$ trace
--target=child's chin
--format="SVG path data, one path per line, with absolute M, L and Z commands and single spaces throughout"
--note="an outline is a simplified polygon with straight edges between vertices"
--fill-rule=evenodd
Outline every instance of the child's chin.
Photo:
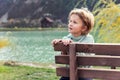
M 67 31 L 71 33 L 72 31 L 73 30 L 69 30 Z
M 68 30 L 69 33 L 72 33 L 70 32 L 72 31 Z
M 72 34 L 74 32 L 70 31 L 68 32 Z

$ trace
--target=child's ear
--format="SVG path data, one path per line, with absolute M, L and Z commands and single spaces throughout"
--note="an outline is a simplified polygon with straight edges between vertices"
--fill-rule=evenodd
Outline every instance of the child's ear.
M 87 30 L 87 26 L 83 26 L 82 28 L 82 32 L 85 32 Z

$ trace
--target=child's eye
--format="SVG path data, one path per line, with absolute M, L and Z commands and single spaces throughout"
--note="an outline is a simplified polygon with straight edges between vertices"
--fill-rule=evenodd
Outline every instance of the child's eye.
M 73 23 L 77 24 L 76 20 L 75 22 L 74 20 Z
M 77 22 L 75 21 L 69 20 L 68 23 L 72 23 L 71 22 L 75 24 L 77 24 Z

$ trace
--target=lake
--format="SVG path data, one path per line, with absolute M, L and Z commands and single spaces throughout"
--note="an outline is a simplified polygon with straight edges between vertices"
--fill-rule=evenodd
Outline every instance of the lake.
M 67 33 L 67 30 L 66 30 L 46 30 L 42 31 L 6 31 L 0 32 L 0 38 L 7 38 L 9 40 L 10 44 L 11 45 L 1 48 L 0 49 L 0 60 L 11 60 L 23 62 L 33 62 L 50 63 L 54 63 L 54 56 L 59 53 L 54 51 L 52 46 L 51 43 L 52 40 L 57 38 L 61 38 L 69 33 Z

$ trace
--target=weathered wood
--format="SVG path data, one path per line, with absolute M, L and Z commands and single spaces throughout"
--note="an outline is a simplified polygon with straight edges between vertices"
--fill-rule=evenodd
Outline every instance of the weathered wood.
M 55 51 L 59 51 L 68 52 L 69 50 L 69 45 L 66 46 L 61 43 L 58 43 L 54 45 L 54 49 Z
M 120 70 L 112 69 L 101 69 L 87 68 L 78 68 L 78 77 L 89 78 L 90 78 L 94 79 L 92 78 L 97 79 L 111 80 L 120 80 Z M 69 68 L 67 67 L 61 67 L 57 68 L 56 72 L 57 70 L 57 75 L 59 76 L 70 77 L 69 74 Z
M 69 74 L 69 67 L 58 67 L 57 66 L 56 71 L 57 76 L 62 76 L 67 77 L 71 76 Z
M 109 55 L 120 56 L 120 44 L 99 44 L 101 43 L 97 44 L 99 43 L 94 44 L 96 43 L 92 44 L 82 44 L 78 43 L 80 44 L 76 44 L 76 52 L 80 52 L 91 53 L 95 53 L 97 55 Z
M 78 68 L 78 76 L 81 77 L 86 78 L 90 78 L 94 79 L 92 78 L 97 79 L 110 80 L 120 80 L 120 70 L 112 69 L 98 69 L 84 68 Z
M 56 55 L 55 58 L 55 63 L 58 64 L 69 64 L 69 55 Z
M 76 52 L 81 52 L 90 53 L 94 53 L 98 55 L 109 55 L 120 56 L 120 44 L 111 44 L 109 43 L 110 44 L 106 44 L 98 43 L 100 44 L 96 43 L 92 44 L 91 42 L 91 44 L 85 43 L 87 44 L 83 43 L 76 43 Z M 68 52 L 69 50 L 69 46 L 70 45 L 66 46 L 61 43 L 59 43 L 55 45 L 54 48 L 55 51 L 61 51 Z
M 69 47 L 70 45 L 69 49 L 69 53 L 70 59 L 69 57 L 70 62 L 69 60 L 70 66 L 70 80 L 78 80 L 77 73 L 77 67 L 78 67 L 77 63 L 76 50 L 76 45 L 74 44 L 70 44 Z
M 77 56 L 77 59 L 78 63 L 77 64 L 84 66 L 88 65 L 91 66 L 114 66 L 119 67 L 120 65 L 120 56 L 105 56 L 107 55 L 103 56 L 93 55 L 95 56 Z
M 96 56 L 77 56 L 77 63 L 76 64 L 84 66 L 88 65 L 91 66 L 113 66 L 113 70 L 114 68 L 114 66 L 119 67 L 120 67 L 120 56 L 105 56 L 107 55 L 103 56 L 99 56 L 95 55 Z M 69 64 L 69 56 L 67 55 L 58 55 L 56 56 L 55 57 L 55 62 L 58 64 Z
M 56 72 L 58 76 L 61 76 L 70 77 L 70 80 L 78 80 L 79 77 L 86 78 L 105 79 L 103 80 L 120 80 L 120 70 L 118 69 L 116 69 L 116 67 L 120 67 L 120 44 L 103 44 L 99 43 L 93 44 L 77 43 L 73 43 L 68 45 L 68 46 L 63 45 L 62 43 L 59 43 L 55 45 L 54 48 L 56 51 L 60 51 L 68 54 L 66 55 L 67 54 L 59 55 L 55 56 L 55 60 L 56 64 L 66 64 L 70 66 L 68 67 L 60 67 L 56 68 Z M 91 68 L 82 68 L 79 66 L 107 66 L 112 68 L 106 69 Z M 97 55 L 87 55 L 83 56 L 77 55 L 80 53 L 83 52 L 89 54 L 93 53 Z M 103 67 L 102 67 L 100 68 L 105 68 Z

